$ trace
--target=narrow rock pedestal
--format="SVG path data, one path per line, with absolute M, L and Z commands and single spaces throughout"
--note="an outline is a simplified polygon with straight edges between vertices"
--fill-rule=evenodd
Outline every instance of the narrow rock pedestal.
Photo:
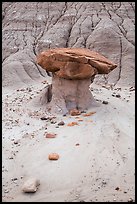
M 90 92 L 89 87 L 91 83 L 91 79 L 75 80 L 69 80 L 61 78 L 55 75 L 52 79 L 52 99 L 50 103 L 51 111 L 52 112 L 59 114 L 67 114 L 70 110 L 75 109 L 81 110 L 79 111 L 85 110 L 96 104 L 96 102 L 92 95 L 91 90 Z

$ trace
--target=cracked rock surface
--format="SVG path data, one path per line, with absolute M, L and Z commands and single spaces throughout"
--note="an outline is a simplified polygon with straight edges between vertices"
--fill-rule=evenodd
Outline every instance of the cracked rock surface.
M 96 52 L 90 51 L 89 49 L 75 48 L 58 48 L 54 49 L 51 49 L 46 52 L 39 53 L 41 54 L 37 56 L 37 63 L 43 68 L 54 73 L 59 77 L 66 79 L 81 79 L 90 78 L 96 74 L 107 74 L 111 71 L 117 67 L 117 65 L 113 63 L 109 60 L 107 59 L 103 56 Z
M 46 49 L 60 47 L 74 47 L 87 48 L 99 52 L 106 57 L 114 62 L 119 66 L 108 75 L 100 76 L 96 76 L 96 83 L 104 83 L 128 85 L 134 86 L 135 79 L 134 75 L 135 45 L 135 2 L 83 2 L 32 2 L 2 2 L 2 46 L 3 68 L 3 86 L 22 85 L 33 81 L 40 80 L 48 74 L 37 65 L 35 61 L 37 54 Z

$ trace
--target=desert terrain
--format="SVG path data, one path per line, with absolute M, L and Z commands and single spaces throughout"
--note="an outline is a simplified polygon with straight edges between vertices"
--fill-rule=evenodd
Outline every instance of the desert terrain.
M 2 55 L 3 59 L 2 68 L 2 202 L 117 202 L 135 202 L 135 38 L 135 2 L 17 2 L 2 2 Z M 36 61 L 36 56 L 41 52 L 50 48 L 59 48 L 66 47 L 87 48 L 98 52 L 117 64 L 117 68 L 108 74 L 97 75 L 90 87 L 91 92 L 96 101 L 95 105 L 77 116 L 52 114 L 48 111 L 45 97 L 47 88 L 52 82 L 51 74 L 47 72 L 38 65 Z M 35 193 L 23 193 L 22 187 L 27 179 L 34 178 L 39 180 L 40 184 Z M 49 154 L 56 153 L 59 155 L 59 159 L 55 161 L 49 160 Z M 47 138 L 46 133 L 51 133 L 55 134 L 55 138 Z M 67 125 L 75 121 L 74 126 Z

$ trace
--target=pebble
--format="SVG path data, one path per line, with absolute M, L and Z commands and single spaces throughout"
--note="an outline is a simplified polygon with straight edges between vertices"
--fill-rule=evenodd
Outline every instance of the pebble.
M 52 133 L 47 133 L 46 136 L 46 138 L 55 138 L 56 136 L 56 134 Z
M 90 116 L 96 113 L 95 111 L 91 112 L 88 113 L 82 115 L 85 117 Z
M 133 198 L 129 198 L 128 201 L 129 202 L 133 202 Z
M 16 178 L 11 178 L 12 182 L 13 181 L 19 180 Z
M 9 193 L 9 190 L 6 189 L 4 192 L 5 193 Z
M 30 92 L 32 92 L 32 89 L 30 88 L 25 89 L 28 90 Z
M 62 121 L 58 123 L 59 126 L 63 126 L 65 124 L 64 121 Z
M 125 195 L 127 192 L 128 191 L 124 191 Z
M 29 178 L 29 179 L 25 181 L 22 187 L 22 191 L 25 193 L 35 193 L 37 191 L 39 184 L 40 186 L 40 181 L 38 179 L 34 178 Z
M 46 117 L 42 117 L 39 119 L 44 120 L 48 120 L 50 118 Z
M 105 104 L 108 104 L 108 101 L 104 101 L 101 103 Z
M 81 113 L 86 113 L 86 111 L 82 110 Z
M 9 159 L 13 159 L 13 156 L 10 156 Z
M 55 124 L 57 122 L 52 120 L 51 123 L 51 124 Z
M 136 89 L 134 87 L 130 87 L 129 90 L 130 91 L 134 91 Z
M 72 116 L 76 116 L 81 114 L 81 112 L 80 111 L 76 109 L 72 109 L 71 111 L 70 109 L 70 115 Z
M 70 122 L 72 123 L 68 123 L 67 126 L 71 126 L 78 125 L 78 123 L 76 122 Z
M 20 141 L 21 140 L 14 140 L 14 144 L 18 144 Z
M 122 96 L 119 94 L 113 93 L 112 96 L 115 97 L 120 98 Z
M 108 183 L 106 181 L 102 181 L 103 186 L 104 185 Z
M 119 94 L 114 95 L 118 98 L 120 98 L 122 96 Z
M 51 153 L 50 155 L 49 153 L 48 159 L 51 160 L 58 160 L 59 159 L 59 155 L 56 153 Z

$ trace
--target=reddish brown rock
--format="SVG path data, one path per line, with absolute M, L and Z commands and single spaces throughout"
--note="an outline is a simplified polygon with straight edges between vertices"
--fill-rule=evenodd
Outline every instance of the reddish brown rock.
M 76 122 L 71 122 L 70 124 L 69 122 L 67 126 L 74 126 L 79 124 Z
M 93 112 L 91 112 L 83 114 L 84 117 L 90 116 L 96 113 L 95 111 Z
M 45 137 L 48 138 L 55 138 L 56 136 L 56 134 L 52 133 L 47 133 Z
M 71 116 L 76 116 L 81 114 L 81 112 L 80 111 L 76 109 L 71 109 L 73 110 L 69 110 L 71 111 L 69 112 Z
M 51 155 L 50 153 L 48 157 L 49 159 L 50 160 L 58 160 L 59 159 L 59 155 L 56 153 L 51 153 Z
M 55 73 L 58 77 L 66 79 L 81 79 L 90 78 L 98 73 L 99 74 L 106 74 L 108 73 L 117 67 L 117 65 L 113 63 L 109 60 L 103 56 L 96 52 L 83 48 L 57 48 L 55 49 L 51 49 L 47 51 L 44 51 L 38 55 L 37 60 L 37 62 L 40 66 L 48 71 Z

